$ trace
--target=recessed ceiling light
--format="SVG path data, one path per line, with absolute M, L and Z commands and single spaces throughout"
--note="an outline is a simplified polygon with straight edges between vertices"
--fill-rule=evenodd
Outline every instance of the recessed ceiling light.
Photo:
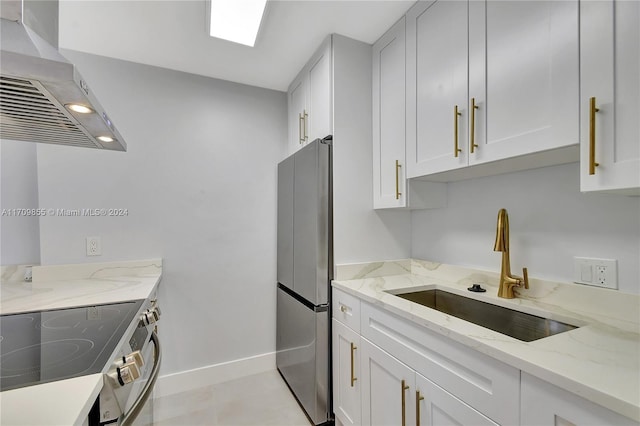
M 70 110 L 79 113 L 85 114 L 94 112 L 94 110 L 84 105 L 78 104 L 66 104 L 68 105 L 64 105 Z
M 255 45 L 257 35 L 266 5 L 266 0 L 210 0 L 210 15 L 209 36 L 219 38 L 234 42 L 252 47 Z
M 96 138 L 103 142 L 109 143 L 110 142 L 114 142 L 114 139 L 112 137 L 106 136 L 99 136 Z

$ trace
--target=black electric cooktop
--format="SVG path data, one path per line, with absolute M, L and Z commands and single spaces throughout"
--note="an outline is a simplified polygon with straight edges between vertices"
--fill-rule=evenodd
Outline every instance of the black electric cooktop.
M 102 372 L 105 366 L 111 363 L 111 357 L 123 335 L 139 310 L 143 300 L 129 302 L 16 314 L 0 316 L 0 391 L 12 389 Z

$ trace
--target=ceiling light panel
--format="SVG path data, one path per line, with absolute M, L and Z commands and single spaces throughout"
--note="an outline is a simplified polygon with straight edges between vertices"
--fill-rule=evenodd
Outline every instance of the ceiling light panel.
M 218 38 L 253 47 L 254 46 L 266 5 L 267 0 L 210 0 L 210 15 L 209 36 Z

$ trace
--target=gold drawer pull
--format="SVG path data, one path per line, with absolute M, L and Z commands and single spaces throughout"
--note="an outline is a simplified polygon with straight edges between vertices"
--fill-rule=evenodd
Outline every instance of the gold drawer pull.
M 395 163 L 395 168 L 396 188 L 396 199 L 398 200 L 402 194 L 401 193 L 399 190 L 399 169 L 402 167 L 398 160 L 396 160 Z
M 416 391 L 416 426 L 420 426 L 420 401 L 424 400 L 425 399 L 424 396 L 421 396 L 420 391 Z
M 351 343 L 351 387 L 354 387 L 355 382 L 357 379 L 355 376 L 354 356 L 354 353 L 357 348 L 357 345 L 356 347 L 352 341 Z
M 458 158 L 459 154 L 463 150 L 459 149 L 458 138 L 459 128 L 458 124 L 459 118 L 462 114 L 458 111 L 458 105 L 455 105 L 454 110 L 454 158 Z
M 471 125 L 470 134 L 470 153 L 474 153 L 475 152 L 475 148 L 478 148 L 478 146 L 475 142 L 475 110 L 479 108 L 476 104 L 475 102 L 475 98 L 471 98 L 471 120 L 470 127 Z
M 589 131 L 589 175 L 595 175 L 595 168 L 600 165 L 595 160 L 596 128 L 596 114 L 599 110 L 596 106 L 596 100 L 595 96 L 590 98 Z
M 402 413 L 401 424 L 402 426 L 406 426 L 406 391 L 409 390 L 409 386 L 406 383 L 404 379 L 401 382 L 401 393 L 402 391 L 401 397 Z
M 304 141 L 308 141 L 308 135 L 307 131 L 308 123 L 307 125 L 308 115 L 305 109 L 304 111 L 303 109 L 304 132 Z

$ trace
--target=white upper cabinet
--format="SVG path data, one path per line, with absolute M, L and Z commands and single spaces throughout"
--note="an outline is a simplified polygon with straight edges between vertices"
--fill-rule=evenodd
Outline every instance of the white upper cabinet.
M 469 156 L 469 164 L 483 163 L 562 147 L 579 144 L 579 107 L 576 101 L 579 95 L 578 1 L 493 1 L 479 2 L 471 1 L 470 5 L 469 24 L 470 55 L 469 66 L 469 98 L 475 100 L 475 142 L 474 153 Z
M 446 181 L 576 161 L 579 138 L 579 82 L 578 1 L 441 1 L 419 2 L 407 14 L 407 157 L 409 178 L 439 175 L 435 180 Z M 470 167 L 529 155 L 528 161 L 518 160 L 485 167 Z
M 308 134 L 309 140 L 314 140 L 332 134 L 332 111 L 331 88 L 331 42 L 330 38 L 311 59 L 308 72 Z
M 289 153 L 293 153 L 309 142 L 318 138 L 322 138 L 333 133 L 332 115 L 333 111 L 332 105 L 331 58 L 331 37 L 329 36 L 290 85 L 288 92 L 289 151 Z
M 581 111 L 581 191 L 612 191 L 632 195 L 640 195 L 640 5 L 638 1 L 599 0 L 595 1 L 584 1 L 580 3 L 581 81 L 580 105 Z
M 305 121 L 308 117 L 306 102 L 306 85 L 307 81 L 300 74 L 293 82 L 290 87 L 288 94 L 288 110 L 289 132 L 289 152 L 293 153 L 307 142 L 308 138 L 305 137 L 307 130 Z
M 419 209 L 443 207 L 446 203 L 446 186 L 442 184 L 407 180 L 406 133 L 407 126 L 406 101 L 406 19 L 404 16 L 373 45 L 372 91 L 373 161 L 373 209 L 402 208 Z
M 405 66 L 405 18 L 403 17 L 373 45 L 373 89 L 372 93 L 373 107 L 373 168 L 374 208 L 406 207 L 405 174 Z
M 468 162 L 467 137 L 468 59 L 468 3 L 464 1 L 439 1 L 435 2 L 419 2 L 407 12 L 407 159 L 409 170 L 409 177 L 421 176 L 466 166 Z

